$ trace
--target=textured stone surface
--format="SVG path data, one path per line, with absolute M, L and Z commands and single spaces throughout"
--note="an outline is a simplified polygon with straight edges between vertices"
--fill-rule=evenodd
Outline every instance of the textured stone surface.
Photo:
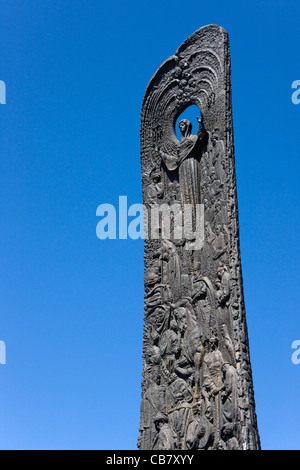
M 175 449 L 260 449 L 260 443 L 257 426 L 245 312 L 240 255 L 232 122 L 229 36 L 224 29 L 215 25 L 209 25 L 198 30 L 183 43 L 172 57 L 165 61 L 152 78 L 145 93 L 141 116 L 141 154 L 143 203 L 149 210 L 157 204 L 178 205 L 184 214 L 186 205 L 192 206 L 192 228 L 196 227 L 196 206 L 203 205 L 205 234 L 202 248 L 193 249 L 193 236 L 174 237 L 175 225 L 171 226 L 170 237 L 154 239 L 150 236 L 145 242 L 145 299 L 141 417 L 138 444 L 140 449 L 170 450 Z M 199 127 L 194 134 L 188 121 L 180 122 L 181 140 L 177 138 L 175 128 L 177 118 L 191 104 L 199 107 Z

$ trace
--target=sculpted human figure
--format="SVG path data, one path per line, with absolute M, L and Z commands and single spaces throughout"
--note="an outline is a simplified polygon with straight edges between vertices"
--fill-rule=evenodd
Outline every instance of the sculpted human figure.
M 231 423 L 235 424 L 239 415 L 237 413 L 238 409 L 237 402 L 238 404 L 237 379 L 236 368 L 228 363 L 224 363 L 222 368 L 224 375 L 224 389 L 222 393 L 222 411 L 223 421 L 226 423 Z
M 177 332 L 178 332 L 178 328 L 175 319 L 172 319 L 170 323 L 170 328 L 165 331 L 162 335 L 160 341 L 160 353 L 162 360 L 162 366 L 167 379 L 169 378 L 174 371 L 174 366 L 176 355 L 178 354 L 180 347 L 180 337 Z
M 147 308 L 149 314 L 159 305 L 162 303 L 161 282 L 160 266 L 156 259 L 152 266 L 146 269 L 145 274 L 145 304 Z
M 218 340 L 215 336 L 209 339 L 209 352 L 206 353 L 203 360 L 203 382 L 202 393 L 208 409 L 212 406 L 214 407 L 214 446 L 216 446 L 220 439 L 221 409 L 221 403 L 220 398 L 222 389 L 224 388 L 223 373 L 222 369 L 224 362 L 223 356 L 221 352 L 218 348 Z
M 209 349 L 204 356 L 203 363 L 203 386 L 206 394 L 206 398 L 210 398 L 218 393 L 222 390 L 224 386 L 223 381 L 223 376 L 222 367 L 224 363 L 223 356 L 221 352 L 218 348 L 218 340 L 215 336 L 209 339 Z
M 210 226 L 210 224 L 207 220 L 205 223 L 205 241 L 209 244 L 210 244 L 214 241 L 215 237 L 215 235 Z
M 230 275 L 228 271 L 226 265 L 220 264 L 218 268 L 217 275 L 218 277 L 216 285 L 217 285 L 216 298 L 217 303 L 218 307 L 218 320 L 220 324 L 225 323 L 230 331 L 231 329 L 231 321 L 229 311 L 229 301 L 231 293 Z
M 212 169 L 210 173 L 210 178 L 208 188 L 209 193 L 210 197 L 210 200 L 212 200 L 218 196 L 221 193 L 222 185 L 216 174 L 214 169 Z
M 155 365 L 159 365 L 161 362 L 160 350 L 159 347 L 149 342 L 149 345 L 146 350 L 145 355 L 145 367 L 147 367 L 147 369 L 151 369 L 151 367 L 149 366 Z
M 208 449 L 212 445 L 213 441 L 213 426 L 205 416 L 204 413 L 204 404 L 203 400 L 198 400 L 192 409 L 193 416 L 191 420 L 187 430 L 186 441 L 186 446 L 187 450 L 193 450 Z
M 163 413 L 165 408 L 165 394 L 166 390 L 165 386 L 161 384 L 161 379 L 158 366 L 152 366 L 151 373 L 150 371 L 152 380 L 148 385 L 142 403 L 142 408 L 143 414 L 145 418 L 142 425 L 140 429 L 142 436 L 143 444 L 150 448 L 152 444 L 154 438 L 155 432 L 155 428 L 154 424 L 152 420 L 152 416 L 158 413 Z
M 201 325 L 203 333 L 203 336 L 210 336 L 211 327 L 215 326 L 214 299 L 214 291 L 213 286 L 209 279 L 200 275 L 198 272 L 193 273 L 192 293 L 192 302 L 195 308 L 197 315 L 198 320 Z
M 165 414 L 159 412 L 156 416 L 154 421 L 155 425 L 156 434 L 154 440 L 152 448 L 154 450 L 169 450 L 175 448 L 174 435 L 169 425 L 168 418 Z
M 177 321 L 181 335 L 181 357 L 175 362 L 174 369 L 178 376 L 186 379 L 194 375 L 196 388 L 195 392 L 197 393 L 200 386 L 200 371 L 204 350 L 202 343 L 202 332 L 192 307 L 188 301 L 183 300 L 182 303 L 186 306 L 178 306 L 173 313 L 176 315 Z
M 217 296 L 219 303 L 222 304 L 227 301 L 228 301 L 230 294 L 230 275 L 225 265 L 220 264 L 218 268 L 218 270 L 217 274 L 220 281 L 220 287 Z
M 169 421 L 172 428 L 175 432 L 177 436 L 176 444 L 176 448 L 181 449 L 185 449 L 185 439 L 187 428 L 189 421 L 189 416 L 192 399 L 192 395 L 187 381 L 181 378 L 177 378 L 174 382 L 172 382 L 168 388 L 169 399 L 167 400 L 170 405 L 169 414 Z
M 152 341 L 154 344 L 158 344 L 159 338 L 162 333 L 166 328 L 167 323 L 168 325 L 169 312 L 168 308 L 163 305 L 158 305 L 155 309 L 151 316 L 151 322 L 149 323 L 149 327 L 151 324 L 151 329 L 150 333 Z
M 160 248 L 154 252 L 154 257 L 160 267 L 161 279 L 162 285 L 166 286 L 170 293 L 173 300 L 177 300 L 179 298 L 181 290 L 180 289 L 181 277 L 180 262 L 178 253 L 175 244 L 170 240 L 166 239 L 162 239 Z M 169 299 L 165 297 L 166 288 L 162 291 L 162 296 L 166 302 Z
M 234 434 L 236 432 L 235 428 L 235 424 L 230 423 L 226 423 L 222 428 L 221 430 L 222 448 L 224 450 L 240 450 L 240 448 L 237 440 Z
M 223 165 L 224 160 L 225 152 L 224 142 L 218 138 L 218 129 L 215 129 L 211 136 L 210 141 L 209 150 L 208 150 L 212 163 L 213 167 L 214 167 L 217 179 L 222 183 L 224 183 L 225 177 L 225 173 Z
M 157 203 L 159 199 L 163 198 L 164 191 L 163 184 L 161 180 L 161 176 L 159 172 L 157 171 L 152 171 L 150 174 L 150 180 L 151 182 L 148 188 L 148 195 L 150 202 L 155 203 Z
M 227 351 L 228 357 L 229 355 L 231 365 L 236 365 L 236 361 L 235 352 L 232 340 L 229 334 L 228 329 L 226 324 L 224 322 L 221 327 L 221 331 L 223 338 L 224 344 Z
M 214 259 L 218 259 L 219 258 L 225 253 L 227 242 L 225 235 L 221 227 L 221 224 L 217 224 L 216 229 L 216 238 L 215 236 L 213 247 L 214 245 Z
M 180 356 L 177 360 L 174 365 L 174 369 L 176 373 L 179 377 L 187 379 L 193 372 L 192 362 L 190 358 L 189 349 L 189 336 L 187 332 L 187 328 L 188 320 L 187 321 L 188 313 L 186 307 L 181 306 L 174 309 L 174 314 L 177 320 L 180 338 Z
M 178 148 L 177 155 L 169 155 L 165 153 L 160 149 L 156 148 L 169 171 L 173 171 L 178 169 L 179 175 L 179 181 L 182 204 L 191 204 L 195 205 L 200 203 L 200 182 L 199 169 L 198 165 L 201 152 L 201 147 L 205 146 L 207 142 L 208 136 L 203 123 L 203 119 L 197 118 L 199 124 L 199 128 L 196 135 L 192 135 L 192 125 L 190 121 L 186 119 L 180 120 L 179 127 L 182 139 Z

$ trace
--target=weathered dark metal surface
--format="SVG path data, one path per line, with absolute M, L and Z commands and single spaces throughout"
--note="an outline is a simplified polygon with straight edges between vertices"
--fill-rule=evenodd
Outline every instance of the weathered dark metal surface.
M 195 31 L 157 71 L 149 83 L 143 102 L 141 118 L 141 157 L 143 192 L 143 203 L 148 211 L 163 204 L 174 209 L 169 236 L 162 236 L 162 230 L 154 232 L 149 217 L 146 223 L 148 237 L 145 243 L 145 302 L 142 395 L 140 433 L 138 444 L 140 449 L 260 449 L 256 418 L 245 312 L 240 255 L 232 122 L 230 56 L 228 35 L 224 29 L 214 24 Z M 177 118 L 191 104 L 199 107 L 199 129 L 194 131 L 187 120 L 180 123 L 181 141 L 176 136 L 175 126 Z M 183 220 L 190 210 L 191 215 L 189 231 L 185 223 L 182 235 L 177 233 L 179 213 Z

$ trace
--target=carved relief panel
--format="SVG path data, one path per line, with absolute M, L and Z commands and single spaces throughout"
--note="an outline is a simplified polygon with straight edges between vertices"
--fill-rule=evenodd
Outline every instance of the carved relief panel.
M 177 209 L 185 221 L 190 212 L 190 230 L 184 229 L 181 236 L 177 236 L 178 221 L 171 217 L 169 236 L 164 237 L 158 227 L 157 237 L 149 237 L 145 242 L 145 298 L 142 393 L 140 432 L 138 443 L 140 449 L 229 449 L 256 449 L 260 447 L 255 411 L 241 275 L 231 105 L 230 61 L 228 35 L 220 26 L 210 25 L 197 31 L 181 45 L 174 55 L 164 62 L 152 78 L 145 93 L 141 117 L 141 157 L 143 192 L 143 202 L 148 211 L 163 204 Z M 180 114 L 192 104 L 199 108 L 198 129 L 193 129 L 189 120 L 184 119 L 179 122 L 181 139 L 177 138 L 175 124 Z M 200 248 L 195 242 L 199 206 L 203 208 L 203 241 Z

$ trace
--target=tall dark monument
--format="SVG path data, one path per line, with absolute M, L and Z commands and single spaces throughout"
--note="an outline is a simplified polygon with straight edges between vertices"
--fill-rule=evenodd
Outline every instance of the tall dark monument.
M 215 25 L 209 25 L 198 30 L 183 43 L 172 57 L 165 61 L 152 78 L 145 93 L 141 117 L 141 155 L 143 198 L 145 214 L 145 300 L 142 395 L 139 448 L 143 450 L 194 450 L 201 449 L 252 450 L 261 449 L 257 426 L 245 312 L 240 254 L 232 120 L 230 58 L 228 35 L 224 29 Z M 193 129 L 190 120 L 178 118 L 190 105 L 196 105 L 199 110 L 197 129 Z M 176 125 L 180 130 L 180 139 L 176 134 Z

